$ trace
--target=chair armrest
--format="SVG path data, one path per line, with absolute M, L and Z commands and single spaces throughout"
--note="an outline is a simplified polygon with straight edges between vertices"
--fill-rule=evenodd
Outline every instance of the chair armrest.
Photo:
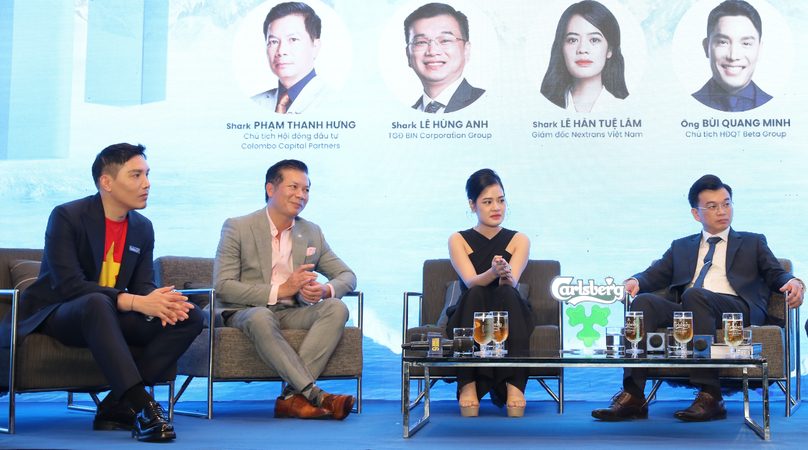
M 357 325 L 360 330 L 360 334 L 363 336 L 363 291 L 353 291 L 345 294 L 343 298 L 348 296 L 357 297 Z
M 215 328 L 215 304 L 214 300 L 215 294 L 215 289 L 210 288 L 210 289 L 203 288 L 201 289 L 187 289 L 175 290 L 184 296 L 202 294 L 208 294 L 209 298 L 209 322 L 208 322 L 210 329 Z
M 402 344 L 407 342 L 408 319 L 409 307 L 409 297 L 414 296 L 419 296 L 419 309 L 422 305 L 423 298 L 422 293 L 414 292 L 404 292 L 403 297 L 403 315 L 402 338 Z

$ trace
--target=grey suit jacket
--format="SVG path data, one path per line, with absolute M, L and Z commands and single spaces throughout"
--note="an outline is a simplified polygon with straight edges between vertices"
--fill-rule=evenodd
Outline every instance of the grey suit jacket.
M 262 209 L 245 216 L 227 219 L 223 226 L 214 264 L 214 282 L 217 295 L 217 311 L 267 306 L 271 289 L 272 262 L 271 231 L 267 216 L 266 209 Z M 334 289 L 336 298 L 340 298 L 355 288 L 357 281 L 354 272 L 338 258 L 326 242 L 319 226 L 297 216 L 292 232 L 292 250 L 293 270 L 304 264 L 314 264 L 314 271 L 326 276 Z M 309 304 L 296 296 L 297 306 L 305 306 Z

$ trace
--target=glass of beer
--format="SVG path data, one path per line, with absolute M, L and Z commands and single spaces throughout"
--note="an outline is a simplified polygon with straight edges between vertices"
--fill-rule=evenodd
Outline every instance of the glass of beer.
M 492 334 L 495 345 L 495 357 L 503 357 L 507 351 L 503 349 L 503 345 L 509 334 L 508 315 L 508 311 L 491 311 L 492 318 L 493 332 Z
M 626 353 L 634 356 L 644 353 L 642 349 L 637 348 L 637 344 L 644 338 L 644 330 L 643 311 L 627 311 L 625 315 L 625 322 L 624 326 L 626 339 L 632 344 L 632 348 L 627 350 Z
M 473 335 L 474 339 L 479 345 L 480 349 L 479 356 L 484 357 L 488 357 L 487 344 L 490 343 L 493 338 L 493 317 L 490 312 L 474 312 L 474 327 Z
M 687 349 L 687 343 L 693 339 L 693 321 L 692 312 L 688 311 L 675 311 L 673 318 L 674 338 L 678 344 L 680 356 L 686 357 L 689 353 Z
M 724 339 L 725 343 L 730 346 L 730 351 L 729 358 L 737 358 L 736 348 L 743 340 L 743 313 L 723 313 L 722 317 L 723 321 Z

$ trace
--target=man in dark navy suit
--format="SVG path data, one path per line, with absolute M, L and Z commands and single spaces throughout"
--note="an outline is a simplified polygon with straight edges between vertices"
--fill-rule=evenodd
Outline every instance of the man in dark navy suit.
M 144 388 L 159 380 L 185 351 L 202 329 L 204 322 L 203 314 L 171 287 L 157 288 L 154 283 L 153 257 L 154 233 L 151 221 L 135 211 L 146 207 L 150 185 L 148 179 L 149 169 L 142 146 L 118 144 L 107 147 L 98 154 L 91 169 L 98 194 L 58 206 L 52 212 L 46 229 L 44 254 L 38 279 L 21 294 L 17 337 L 20 341 L 33 332 L 48 334 L 67 346 L 89 347 L 112 391 L 99 405 L 93 425 L 96 430 L 126 429 L 142 441 L 162 441 L 174 439 L 176 435 L 163 409 Z M 8 313 L 0 326 L 0 345 L 8 347 L 10 343 L 11 321 Z M 144 348 L 139 358 L 133 358 L 128 345 Z
M 767 301 L 770 291 L 788 292 L 786 297 L 790 308 L 797 308 L 802 304 L 805 285 L 784 269 L 768 248 L 765 235 L 735 231 L 730 227 L 733 214 L 732 189 L 714 175 L 705 175 L 695 182 L 690 189 L 688 197 L 693 217 L 702 224 L 703 229 L 701 233 L 675 240 L 661 259 L 625 282 L 626 291 L 635 297 L 630 310 L 643 312 L 646 330 L 673 326 L 673 312 L 678 311 L 692 311 L 694 334 L 713 335 L 722 326 L 722 313 L 743 313 L 744 326 L 779 323 L 778 319 L 767 315 Z M 722 399 L 718 372 L 714 369 L 697 369 L 690 372 L 690 383 L 701 389 L 694 403 L 685 410 L 677 411 L 673 416 L 684 421 L 707 421 L 726 417 L 726 410 Z M 623 390 L 616 395 L 610 408 L 592 411 L 593 417 L 603 420 L 614 421 L 630 418 L 647 418 L 647 407 L 644 391 L 647 369 L 624 369 Z M 667 298 L 662 298 L 650 293 L 664 288 L 668 289 Z
M 409 64 L 421 81 L 424 91 L 412 108 L 421 111 L 434 114 L 449 113 L 465 108 L 482 96 L 485 90 L 473 87 L 463 76 L 465 65 L 470 59 L 471 53 L 468 19 L 464 14 L 450 6 L 442 3 L 431 3 L 422 6 L 409 15 L 404 22 L 405 39 L 407 43 L 406 52 Z
M 752 5 L 742 0 L 726 0 L 711 11 L 708 17 L 707 36 L 703 41 L 704 54 L 710 61 L 712 77 L 700 90 L 692 94 L 695 99 L 708 107 L 725 112 L 742 112 L 757 108 L 773 98 L 757 86 L 752 79 L 760 53 L 760 42 L 762 34 L 762 22 L 759 13 Z

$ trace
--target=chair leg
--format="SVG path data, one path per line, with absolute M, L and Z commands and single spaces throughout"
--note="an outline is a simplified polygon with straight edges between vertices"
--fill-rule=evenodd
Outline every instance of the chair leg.
M 357 414 L 361 414 L 362 410 L 362 377 L 361 375 L 357 377 L 357 388 L 356 405 L 352 412 Z
M 8 419 L 6 423 L 6 427 L 0 427 L 0 433 L 7 434 L 15 435 L 15 393 L 12 386 L 9 390 L 8 394 L 9 396 Z
M 647 396 L 647 403 L 650 404 L 651 402 L 656 400 L 656 394 L 659 388 L 660 388 L 663 381 L 661 380 L 656 380 L 653 385 L 652 389 Z
M 73 402 L 73 392 L 68 392 L 67 399 L 67 409 L 71 410 L 96 413 L 97 407 L 100 402 L 97 397 L 97 393 L 89 393 L 96 406 L 95 408 L 83 406 L 75 405 Z
M 173 413 L 189 416 L 211 419 L 212 417 L 212 384 L 208 377 L 208 391 L 207 414 L 193 411 L 185 411 L 176 409 L 176 405 L 188 386 L 195 377 L 191 376 L 188 376 L 181 386 L 178 392 L 174 396 L 174 381 L 169 386 L 171 402 L 170 405 L 169 415 L 173 417 Z
M 174 402 L 173 402 L 175 386 L 175 381 L 173 380 L 169 382 L 169 390 L 168 395 L 169 405 L 168 404 L 169 412 L 168 410 L 169 418 L 168 416 L 169 422 L 174 422 Z

